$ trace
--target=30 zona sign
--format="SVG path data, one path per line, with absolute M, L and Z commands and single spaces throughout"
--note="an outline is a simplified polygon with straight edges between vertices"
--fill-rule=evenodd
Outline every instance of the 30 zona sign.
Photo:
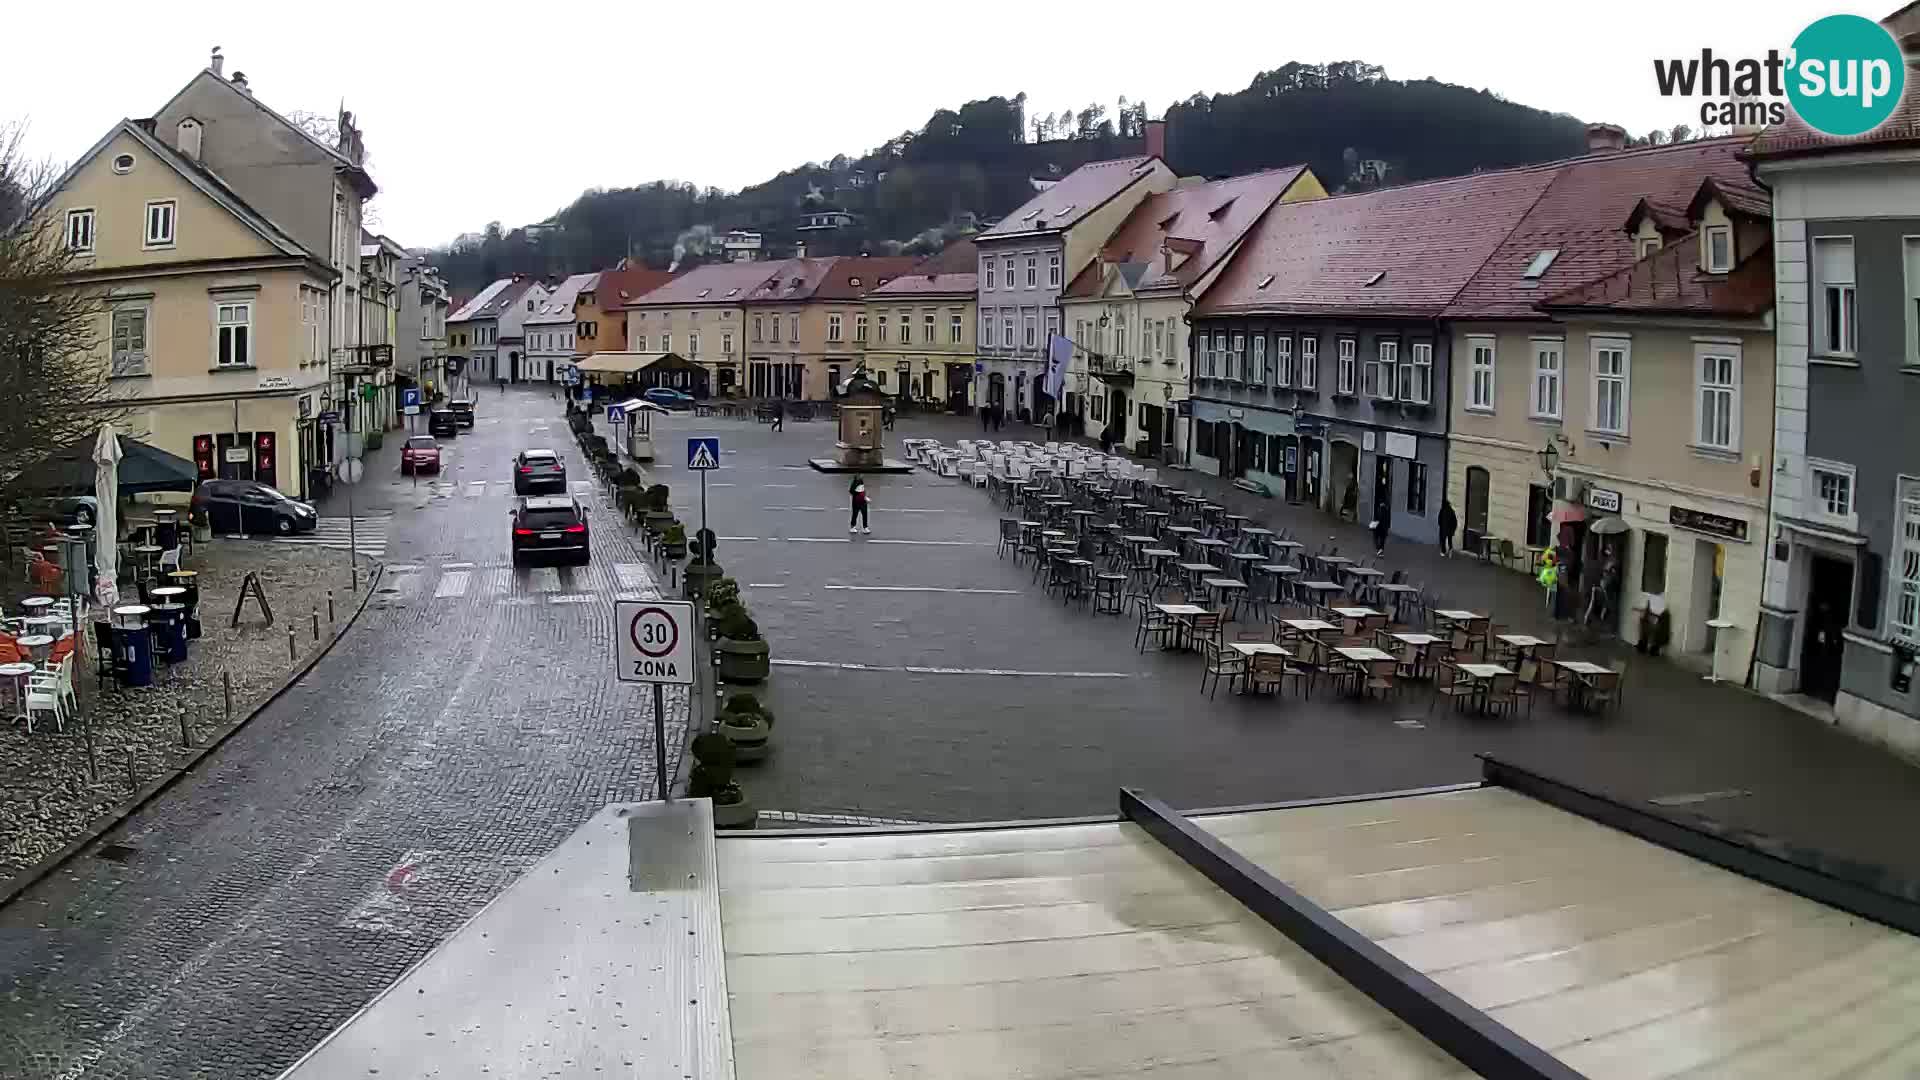
M 631 682 L 690 685 L 694 682 L 694 612 L 692 603 L 677 601 L 616 601 L 616 672 L 618 680 Z

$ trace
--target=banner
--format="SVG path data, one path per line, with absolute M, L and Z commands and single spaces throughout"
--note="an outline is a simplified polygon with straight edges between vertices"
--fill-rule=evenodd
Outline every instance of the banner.
M 1041 390 L 1056 401 L 1063 399 L 1064 380 L 1071 357 L 1073 344 L 1071 339 L 1061 334 L 1049 335 L 1047 354 L 1047 368 Z

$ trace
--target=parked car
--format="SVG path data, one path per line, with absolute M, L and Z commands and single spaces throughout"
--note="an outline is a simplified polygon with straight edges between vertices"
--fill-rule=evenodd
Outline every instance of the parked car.
M 692 396 L 682 391 L 664 387 L 654 387 L 648 389 L 641 395 L 642 399 L 664 407 L 673 411 L 683 411 L 692 409 L 694 401 Z
M 429 413 L 428 431 L 432 436 L 456 437 L 458 432 L 458 423 L 455 415 L 451 410 L 441 409 L 435 409 Z
M 520 498 L 511 512 L 512 523 L 511 548 L 513 563 L 517 566 L 537 556 L 553 556 L 581 565 L 590 562 L 589 528 L 586 507 L 571 496 L 536 496 Z
M 91 526 L 99 520 L 97 497 L 90 495 L 37 497 L 26 501 L 15 510 L 36 521 L 46 521 L 63 527 L 78 524 Z
M 318 520 L 317 511 L 310 504 L 293 499 L 269 485 L 249 480 L 216 480 L 202 481 L 193 496 L 192 507 L 196 513 L 204 513 L 215 532 L 272 533 L 286 535 L 314 531 Z
M 459 427 L 471 429 L 475 426 L 474 400 L 460 398 L 449 400 L 448 407 L 452 413 Z
M 416 475 L 422 472 L 430 472 L 437 475 L 442 471 L 441 454 L 438 441 L 432 434 L 410 436 L 401 451 L 400 464 L 402 475 Z
M 567 489 L 567 478 L 565 466 L 554 451 L 547 449 L 528 449 L 517 453 L 514 462 L 514 490 L 517 495 L 525 495 L 548 491 L 564 493 Z

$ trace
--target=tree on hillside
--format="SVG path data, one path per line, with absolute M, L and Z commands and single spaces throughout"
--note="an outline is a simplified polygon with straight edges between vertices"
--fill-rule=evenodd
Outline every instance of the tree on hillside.
M 127 413 L 97 351 L 106 319 L 100 291 L 71 285 L 71 275 L 81 267 L 66 243 L 64 220 L 34 215 L 59 172 L 45 163 L 29 160 L 23 152 L 24 124 L 0 124 L 0 502 L 10 502 L 36 480 L 31 468 L 50 454 L 90 435 L 103 423 L 115 423 L 124 434 Z M 114 347 L 144 356 L 149 346 L 145 324 L 117 326 Z

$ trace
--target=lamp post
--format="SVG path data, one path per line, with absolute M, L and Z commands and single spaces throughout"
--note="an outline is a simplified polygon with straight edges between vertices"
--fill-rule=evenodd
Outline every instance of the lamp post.
M 1551 483 L 1560 456 L 1558 451 L 1550 440 L 1536 455 L 1543 472 Z

